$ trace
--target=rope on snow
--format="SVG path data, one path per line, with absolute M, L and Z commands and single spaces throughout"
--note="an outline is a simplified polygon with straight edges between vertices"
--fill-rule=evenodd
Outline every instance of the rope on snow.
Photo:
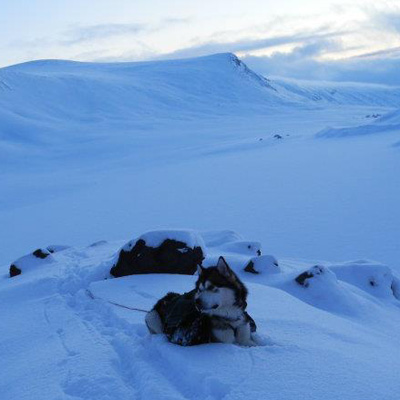
M 150 311 L 142 309 L 124 305 L 114 302 L 95 296 L 94 295 L 90 290 L 91 289 L 86 289 L 86 293 L 90 298 L 94 300 L 97 299 L 102 300 L 110 304 L 126 309 L 134 311 L 142 312 L 146 313 Z

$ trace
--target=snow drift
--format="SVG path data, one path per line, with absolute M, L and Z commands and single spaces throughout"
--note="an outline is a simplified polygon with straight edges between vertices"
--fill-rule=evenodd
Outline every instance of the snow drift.
M 400 110 L 395 110 L 377 118 L 373 122 L 353 127 L 327 128 L 321 131 L 316 135 L 319 137 L 325 137 L 330 138 L 339 137 L 343 138 L 344 137 L 358 136 L 363 135 L 380 134 L 398 132 L 400 131 Z
M 0 299 L 5 306 L 1 312 L 2 321 L 9 321 L 2 329 L 0 364 L 5 372 L 0 385 L 4 398 L 11 399 L 127 399 L 146 398 L 169 399 L 241 399 L 250 396 L 255 399 L 321 399 L 397 399 L 400 389 L 397 372 L 400 366 L 396 351 L 399 344 L 399 300 L 387 291 L 390 279 L 395 275 L 386 267 L 359 261 L 313 268 L 297 261 L 279 260 L 280 270 L 273 274 L 263 271 L 256 275 L 243 271 L 244 266 L 255 257 L 231 244 L 243 239 L 238 234 L 215 231 L 203 234 L 204 241 L 214 245 L 207 248 L 208 262 L 222 254 L 249 287 L 248 310 L 257 322 L 263 346 L 248 348 L 222 344 L 211 344 L 185 348 L 169 343 L 164 337 L 149 335 L 143 321 L 144 313 L 140 311 L 148 309 L 169 290 L 184 292 L 193 289 L 195 276 L 155 274 L 139 275 L 110 279 L 108 271 L 114 257 L 122 243 L 102 243 L 84 248 L 66 248 L 52 254 L 52 263 L 32 264 L 27 273 L 9 279 L 4 269 L 1 280 Z M 306 271 L 310 273 L 308 285 L 299 284 L 295 278 Z M 367 284 L 372 277 L 377 285 Z

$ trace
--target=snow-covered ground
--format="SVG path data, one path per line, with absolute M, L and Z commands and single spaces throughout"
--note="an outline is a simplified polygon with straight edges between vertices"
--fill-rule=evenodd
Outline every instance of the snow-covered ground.
M 229 399 L 289 399 L 398 399 L 400 388 L 397 371 L 400 367 L 398 354 L 400 314 L 400 282 L 386 266 L 361 261 L 318 267 L 319 273 L 303 287 L 294 280 L 312 265 L 291 260 L 279 260 L 279 269 L 274 265 L 256 266 L 262 272 L 256 276 L 242 271 L 253 254 L 241 246 L 240 237 L 231 232 L 214 232 L 203 233 L 208 255 L 204 265 L 212 264 L 221 253 L 247 285 L 249 290 L 249 311 L 257 323 L 262 346 L 250 348 L 221 344 L 204 345 L 185 348 L 168 343 L 164 337 L 148 333 L 143 321 L 145 313 L 120 306 L 149 310 L 159 298 L 169 291 L 185 292 L 193 288 L 196 277 L 179 275 L 137 275 L 114 279 L 106 279 L 116 252 L 123 243 L 100 243 L 84 248 L 70 248 L 59 251 L 29 267 L 25 258 L 23 274 L 10 279 L 5 274 L 1 277 L 2 327 L 0 364 L 4 373 L 0 387 L 4 399 Z
M 399 367 L 399 305 L 389 282 L 400 269 L 400 157 L 400 88 L 348 83 L 312 83 L 259 77 L 230 53 L 200 58 L 161 62 L 97 64 L 62 61 L 38 61 L 0 69 L 0 262 L 2 278 L 0 285 L 2 331 L 0 357 L 5 375 L 0 384 L 4 399 L 25 399 L 232 398 L 256 398 L 399 399 L 400 391 L 396 373 Z M 150 229 L 174 227 L 217 231 L 203 235 L 211 258 L 223 253 L 238 272 L 252 255 L 232 252 L 232 235 L 219 233 L 220 228 L 240 232 L 246 239 L 261 242 L 265 252 L 278 258 L 282 273 L 269 276 L 244 276 L 250 289 L 249 307 L 266 339 L 266 346 L 248 349 L 217 344 L 184 349 L 147 334 L 142 315 L 87 296 L 87 288 L 102 298 L 147 308 L 163 291 L 191 289 L 193 277 L 130 277 L 104 281 L 110 261 L 120 245 Z M 9 280 L 8 267 L 16 258 L 53 243 L 74 246 L 55 253 L 27 273 Z M 329 267 L 308 289 L 293 282 L 293 278 L 316 263 Z M 91 247 L 87 244 L 105 239 L 111 242 Z M 371 276 L 378 286 L 368 283 Z M 31 266 L 31 256 L 24 261 Z
M 321 130 L 342 128 L 368 131 L 378 120 L 367 116 L 392 113 L 400 107 L 400 88 L 355 84 L 329 84 L 324 92 L 319 84 L 265 81 L 241 64 L 230 53 L 196 59 L 142 63 L 98 64 L 51 61 L 34 62 L 0 69 L 0 139 L 1 231 L 0 266 L 35 248 L 55 242 L 82 245 L 95 240 L 121 240 L 154 228 L 233 229 L 264 243 L 278 256 L 341 261 L 354 258 L 369 258 L 388 263 L 395 268 L 400 256 L 399 236 L 400 194 L 398 175 L 400 164 L 398 149 L 399 129 L 379 131 L 373 135 L 322 135 Z

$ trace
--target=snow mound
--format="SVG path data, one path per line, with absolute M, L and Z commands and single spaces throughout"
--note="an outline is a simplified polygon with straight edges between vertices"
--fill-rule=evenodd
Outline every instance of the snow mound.
M 250 260 L 244 269 L 247 273 L 248 272 L 256 274 L 262 273 L 260 274 L 273 274 L 281 272 L 278 262 L 274 256 L 270 255 L 262 255 L 260 256 L 251 258 Z
M 235 232 L 230 230 L 216 230 L 214 231 L 205 231 L 200 233 L 207 247 L 217 247 L 223 244 L 235 242 L 243 240 L 242 236 Z
M 137 242 L 139 240 L 143 240 L 147 246 L 154 247 L 158 247 L 166 240 L 173 240 L 185 243 L 190 248 L 200 247 L 205 255 L 206 251 L 206 247 L 202 238 L 196 231 L 192 230 L 185 230 L 160 230 L 150 231 L 145 233 L 141 235 L 136 239 L 127 243 L 123 248 L 126 251 L 130 250 Z
M 370 294 L 377 297 L 393 299 L 393 295 L 398 299 L 400 299 L 396 290 L 398 283 L 398 279 L 393 274 L 390 268 L 382 264 L 372 263 L 368 261 L 354 261 L 341 264 L 331 265 L 330 268 L 336 275 L 339 279 L 355 286 L 356 286 Z
M 325 266 L 317 265 L 296 276 L 292 274 L 288 274 L 279 282 L 272 284 L 282 289 L 301 300 L 313 306 L 336 314 L 356 317 L 366 313 L 366 303 L 364 298 L 357 293 L 348 285 L 344 282 L 339 280 L 333 270 Z
M 261 243 L 254 241 L 245 241 L 241 240 L 239 241 L 228 242 L 220 245 L 219 248 L 221 250 L 228 253 L 236 253 L 248 255 L 253 256 L 261 255 Z
M 69 248 L 69 246 L 61 245 L 51 245 L 44 248 L 40 248 L 34 251 L 30 254 L 21 257 L 12 263 L 9 272 L 11 278 L 22 273 L 28 272 L 32 270 L 35 270 L 39 267 L 52 263 L 54 260 L 52 254 L 65 250 Z
M 47 249 L 38 249 L 30 254 L 21 257 L 15 261 L 11 264 L 9 273 L 11 278 L 22 273 L 30 272 L 44 266 L 46 266 L 54 261 L 50 251 Z

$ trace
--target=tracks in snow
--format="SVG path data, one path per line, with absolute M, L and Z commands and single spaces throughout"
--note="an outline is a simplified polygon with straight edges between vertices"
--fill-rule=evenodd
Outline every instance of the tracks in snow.
M 88 289 L 90 283 L 104 277 L 104 265 L 93 268 L 93 260 L 81 253 L 71 253 L 61 259 L 63 268 L 60 274 L 57 293 L 45 303 L 44 317 L 52 334 L 58 337 L 60 352 L 62 360 L 59 364 L 61 375 L 60 385 L 64 393 L 70 397 L 85 400 L 131 399 L 218 400 L 229 397 L 229 393 L 252 373 L 254 366 L 253 354 L 248 354 L 244 357 L 243 352 L 251 352 L 255 349 L 245 349 L 223 345 L 208 345 L 186 348 L 172 345 L 163 337 L 149 334 L 142 319 L 144 310 L 126 308 L 95 297 Z M 236 361 L 238 357 L 245 362 L 238 370 L 233 362 L 229 364 L 229 360 Z M 233 380 L 228 377 L 241 376 Z

